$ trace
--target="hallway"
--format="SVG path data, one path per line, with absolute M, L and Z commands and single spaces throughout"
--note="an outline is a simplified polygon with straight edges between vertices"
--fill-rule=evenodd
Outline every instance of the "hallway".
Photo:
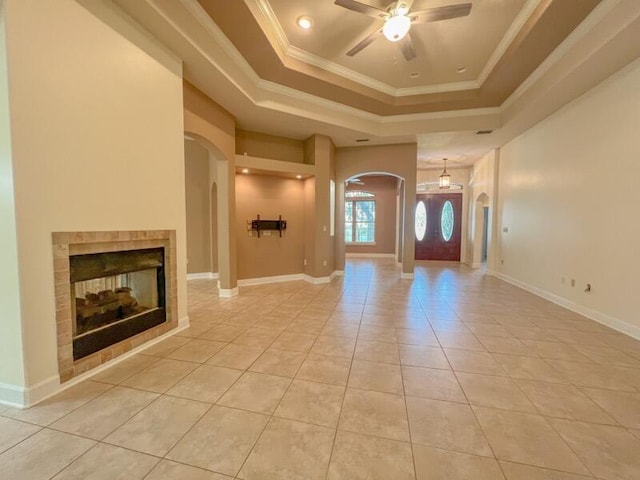
M 211 280 L 189 281 L 190 327 L 29 410 L 0 407 L 0 479 L 63 479 L 191 480 L 254 479 L 533 480 L 632 479 L 640 477 L 640 342 L 555 305 L 497 279 L 460 264 L 417 262 L 414 280 L 403 280 L 393 259 L 354 259 L 347 260 L 346 275 L 324 286 L 298 282 L 245 287 L 236 299 L 219 298 Z

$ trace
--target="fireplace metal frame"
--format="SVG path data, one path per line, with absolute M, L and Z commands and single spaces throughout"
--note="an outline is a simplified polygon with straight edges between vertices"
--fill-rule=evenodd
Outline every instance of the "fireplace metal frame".
M 147 330 L 166 321 L 164 247 L 158 247 L 150 249 L 141 249 L 113 252 L 107 252 L 77 255 L 70 255 L 70 281 L 72 285 L 77 282 L 127 273 L 151 269 L 155 269 L 158 300 L 157 308 L 134 315 L 100 327 L 73 338 L 73 355 L 74 361 L 80 359 Z M 72 287 L 72 310 L 75 317 L 74 296 Z M 74 335 L 78 326 L 74 326 Z M 73 321 L 77 323 L 77 315 Z

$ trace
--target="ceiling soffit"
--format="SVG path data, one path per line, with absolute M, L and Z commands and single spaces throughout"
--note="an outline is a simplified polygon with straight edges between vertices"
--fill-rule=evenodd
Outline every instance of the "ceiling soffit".
M 374 114 L 384 116 L 496 107 L 502 104 L 535 69 L 574 29 L 602 0 L 582 0 L 578 2 L 569 2 L 565 0 L 541 0 L 535 7 L 484 81 L 478 88 L 412 95 L 395 96 L 346 78 L 335 73 L 286 55 L 277 48 L 273 35 L 267 35 L 246 3 L 242 1 L 229 2 L 225 0 L 197 0 L 205 11 L 242 55 L 261 79 Z
M 450 20 L 417 25 L 411 27 L 411 37 L 417 56 L 413 61 L 404 60 L 398 44 L 379 38 L 355 56 L 345 54 L 356 43 L 379 29 L 384 21 L 338 7 L 330 0 L 310 2 L 306 0 L 244 0 L 282 60 L 288 56 L 337 74 L 345 78 L 393 96 L 404 96 L 479 88 L 503 53 L 541 0 L 474 0 L 472 9 L 473 14 Z M 459 2 L 464 0 L 414 0 L 410 11 L 416 12 L 429 8 Z M 314 19 L 312 30 L 303 30 L 297 26 L 297 20 L 301 15 Z M 384 8 L 388 2 L 381 1 L 379 7 Z M 463 65 L 464 71 L 456 71 Z

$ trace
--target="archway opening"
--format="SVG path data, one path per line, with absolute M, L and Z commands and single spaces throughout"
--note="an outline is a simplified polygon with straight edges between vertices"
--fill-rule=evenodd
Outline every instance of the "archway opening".
M 341 199 L 344 206 L 343 213 L 338 220 L 343 222 L 343 238 L 341 239 L 345 246 L 345 256 L 350 257 L 384 257 L 395 258 L 397 262 L 401 262 L 402 256 L 404 203 L 402 198 L 404 179 L 397 175 L 386 172 L 362 172 L 347 178 L 344 183 L 344 192 Z
M 226 260 L 221 258 L 219 246 L 219 228 L 218 223 L 220 206 L 226 203 L 219 198 L 220 194 L 218 186 L 218 163 L 224 161 L 224 157 L 219 149 L 206 139 L 191 133 L 185 133 L 184 139 L 185 149 L 185 197 L 186 219 L 187 253 L 187 279 L 219 279 L 220 264 Z
M 477 196 L 474 205 L 474 218 L 472 234 L 472 242 L 473 248 L 472 265 L 475 267 L 486 265 L 489 256 L 490 244 L 490 228 L 491 222 L 490 199 L 488 195 L 484 192 Z

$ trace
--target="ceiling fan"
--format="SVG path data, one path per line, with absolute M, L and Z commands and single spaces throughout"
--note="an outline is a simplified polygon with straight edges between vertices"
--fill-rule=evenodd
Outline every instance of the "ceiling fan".
M 365 184 L 363 181 L 358 178 L 350 178 L 352 179 L 347 179 L 345 182 L 346 185 L 353 184 L 357 185 L 361 185 L 361 186 Z
M 346 56 L 354 56 L 382 35 L 392 42 L 398 42 L 406 60 L 412 60 L 416 56 L 410 30 L 412 24 L 418 24 L 462 17 L 468 15 L 472 7 L 472 3 L 465 3 L 431 8 L 417 12 L 410 12 L 410 6 L 407 1 L 399 0 L 395 1 L 385 10 L 354 0 L 335 0 L 335 4 L 353 11 L 384 20 L 384 24 L 380 29 L 366 37 L 347 52 Z

